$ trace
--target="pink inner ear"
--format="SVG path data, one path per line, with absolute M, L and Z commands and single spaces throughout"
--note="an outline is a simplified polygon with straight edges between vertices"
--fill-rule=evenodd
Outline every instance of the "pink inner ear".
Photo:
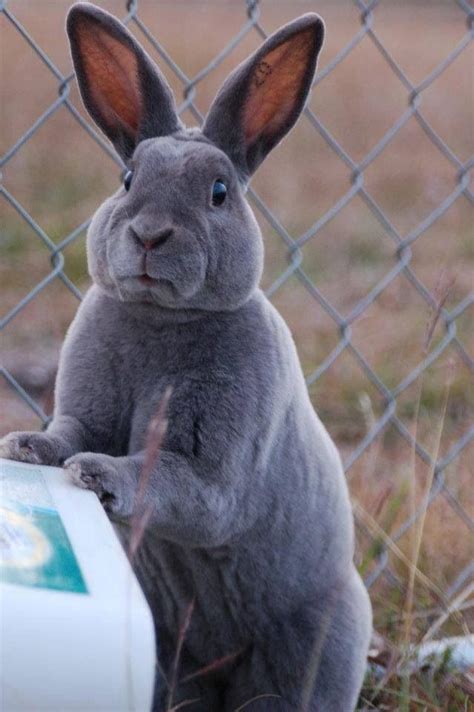
M 133 51 L 116 39 L 105 32 L 99 27 L 90 27 L 79 28 L 78 37 L 80 50 L 91 98 L 106 123 L 113 129 L 118 120 L 136 138 L 142 114 L 142 103 L 137 60 Z
M 261 59 L 253 70 L 243 114 L 243 127 L 246 145 L 251 145 L 262 135 L 278 134 L 285 126 L 300 95 L 312 49 L 314 34 L 311 29 L 298 34 L 272 50 Z

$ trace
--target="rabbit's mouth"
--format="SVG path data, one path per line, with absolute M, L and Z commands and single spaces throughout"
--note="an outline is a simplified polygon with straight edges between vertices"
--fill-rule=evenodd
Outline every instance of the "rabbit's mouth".
M 138 254 L 132 250 L 129 241 L 114 241 L 109 250 L 109 273 L 115 290 L 119 293 L 121 301 L 145 301 L 167 307 L 176 308 L 188 303 L 205 286 L 208 263 L 207 255 L 203 249 L 197 249 L 179 252 L 172 244 L 166 252 L 165 246 L 145 260 L 142 254 Z
M 154 303 L 159 303 L 163 306 L 175 306 L 176 300 L 186 299 L 193 296 L 199 290 L 196 284 L 178 287 L 174 281 L 163 277 L 153 277 L 146 272 L 139 275 L 123 280 L 118 281 L 125 286 L 125 292 L 122 288 L 122 294 L 126 294 L 133 299 L 134 294 L 139 300 L 150 301 Z M 135 290 L 138 286 L 138 292 Z
M 140 276 L 139 275 L 138 279 L 141 284 L 147 286 L 151 286 L 156 283 L 156 279 L 147 274 L 144 274 Z

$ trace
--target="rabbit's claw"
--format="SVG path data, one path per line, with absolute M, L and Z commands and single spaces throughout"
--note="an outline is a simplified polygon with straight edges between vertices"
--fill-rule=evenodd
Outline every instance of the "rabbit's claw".
M 68 459 L 64 464 L 64 469 L 76 486 L 93 491 L 97 496 L 108 513 L 123 513 L 124 504 L 122 493 L 123 485 L 113 457 L 101 454 L 91 453 L 81 453 Z
M 49 436 L 45 433 L 31 432 L 13 432 L 0 440 L 0 457 L 32 464 L 55 465 L 59 464 L 55 446 Z

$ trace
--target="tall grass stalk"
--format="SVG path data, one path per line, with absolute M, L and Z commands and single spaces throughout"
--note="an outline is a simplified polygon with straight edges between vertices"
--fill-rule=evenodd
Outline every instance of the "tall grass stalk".
M 450 391 L 453 380 L 453 368 L 448 362 L 448 371 L 443 394 L 443 401 L 441 411 L 430 457 L 432 464 L 430 468 L 423 493 L 421 514 L 411 530 L 411 555 L 412 565 L 409 570 L 409 575 L 407 591 L 405 602 L 405 623 L 402 635 L 401 647 L 405 655 L 409 655 L 412 632 L 415 583 L 415 573 L 418 564 L 427 513 L 430 502 L 430 496 L 434 481 L 436 464 L 438 460 L 442 435 L 444 428 Z M 455 279 L 451 278 L 443 289 L 444 270 L 441 270 L 438 276 L 435 292 L 437 303 L 433 313 L 428 318 L 422 352 L 423 358 L 427 355 L 443 308 L 454 285 Z M 414 517 L 416 510 L 416 449 L 414 444 L 411 451 L 412 452 L 410 487 L 410 515 Z M 424 372 L 420 378 L 420 384 L 418 394 L 414 424 L 413 443 L 416 443 L 423 386 Z M 405 681 L 407 698 L 409 697 L 410 677 L 408 674 Z
M 182 649 L 186 634 L 190 624 L 195 605 L 195 598 L 193 597 L 188 606 L 183 620 L 180 627 L 177 642 L 175 654 L 172 667 L 169 685 L 167 705 L 167 712 L 171 712 L 173 708 L 173 699 L 175 694 L 178 681 L 178 673 Z
M 152 503 L 144 508 L 144 502 L 149 480 L 157 462 L 167 428 L 166 413 L 172 391 L 171 387 L 167 387 L 161 400 L 155 416 L 151 420 L 148 427 L 146 438 L 144 462 L 140 473 L 137 490 L 135 496 L 134 509 L 131 521 L 128 556 L 131 563 L 141 542 L 153 509 Z
M 324 645 L 328 635 L 330 626 L 336 607 L 339 596 L 339 588 L 336 586 L 331 592 L 322 625 L 317 638 L 313 646 L 312 655 L 306 670 L 306 678 L 303 690 L 301 704 L 299 712 L 309 712 L 310 708 L 312 694 L 315 688 L 320 663 Z
M 139 477 L 137 489 L 135 495 L 134 507 L 131 519 L 128 550 L 128 558 L 132 568 L 136 554 L 144 535 L 145 531 L 153 510 L 154 505 L 150 504 L 144 509 L 144 500 L 150 477 L 156 465 L 167 428 L 166 414 L 172 390 L 168 386 L 161 400 L 155 416 L 149 423 L 145 443 L 145 455 L 143 465 Z M 125 622 L 127 691 L 129 711 L 134 709 L 133 698 L 134 700 L 131 652 L 131 614 L 133 573 L 130 567 L 127 584 L 126 618 Z M 160 675 L 164 682 L 168 686 L 167 678 L 156 658 L 156 665 Z

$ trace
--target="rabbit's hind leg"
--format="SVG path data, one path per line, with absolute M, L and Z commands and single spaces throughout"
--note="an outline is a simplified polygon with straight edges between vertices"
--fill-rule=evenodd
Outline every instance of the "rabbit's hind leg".
M 318 601 L 317 607 L 309 607 L 292 615 L 290 620 L 276 622 L 262 647 L 256 646 L 234 671 L 226 689 L 224 711 L 228 712 L 243 709 L 249 712 L 293 712 L 301 710 L 308 712 L 352 712 L 355 708 L 366 668 L 367 654 L 371 632 L 371 610 L 368 596 L 360 578 L 354 570 L 353 574 L 336 590 L 329 595 L 325 605 Z
M 368 594 L 359 576 L 355 573 L 343 590 L 338 592 L 336 604 L 327 631 L 313 678 L 312 693 L 307 695 L 306 712 L 351 712 L 355 709 L 367 666 L 367 656 L 372 629 L 372 614 Z

